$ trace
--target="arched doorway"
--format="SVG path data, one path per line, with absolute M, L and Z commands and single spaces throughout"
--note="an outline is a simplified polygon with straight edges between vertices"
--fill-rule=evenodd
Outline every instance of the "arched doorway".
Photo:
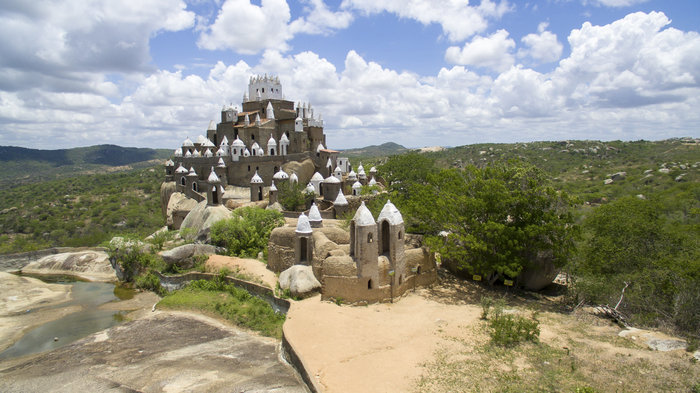
M 381 225 L 381 240 L 382 238 L 381 244 L 380 253 L 389 256 L 390 252 L 390 231 L 389 222 L 385 220 Z
M 304 237 L 303 237 L 301 238 L 300 239 L 300 248 L 299 263 L 308 262 L 307 258 L 308 248 L 308 238 Z
M 214 205 L 218 205 L 219 204 L 218 197 L 218 193 L 215 186 L 214 185 L 214 189 L 212 191 L 212 202 Z
M 263 198 L 263 190 L 262 186 L 259 186 L 258 189 L 258 201 L 262 200 Z

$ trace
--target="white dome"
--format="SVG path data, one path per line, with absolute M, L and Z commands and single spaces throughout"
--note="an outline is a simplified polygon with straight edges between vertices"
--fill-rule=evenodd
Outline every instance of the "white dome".
M 251 150 L 255 150 L 256 151 L 260 149 L 260 147 L 258 143 L 256 142 L 255 141 L 251 147 Z
M 354 214 L 353 220 L 356 226 L 364 226 L 377 225 L 370 211 L 365 205 L 363 200 L 361 204 L 357 210 L 355 216 Z
M 272 147 L 276 146 L 276 142 L 274 138 L 274 137 L 271 136 L 267 143 L 268 148 L 269 147 L 272 146 Z
M 352 169 L 348 174 L 347 178 L 349 179 L 347 180 L 353 180 L 357 179 L 357 175 Z
M 184 141 L 182 146 L 186 147 L 190 147 L 194 146 L 193 142 L 187 137 L 185 141 Z
M 341 168 L 339 166 L 336 166 L 335 170 L 334 168 L 334 172 L 342 172 Z
M 206 139 L 203 143 L 202 146 L 207 147 L 215 147 L 215 146 L 212 141 L 207 138 Z
M 184 157 L 192 157 L 192 153 L 188 150 L 185 154 Z
M 176 169 L 175 173 L 188 173 L 188 170 L 185 168 L 180 164 L 180 166 Z
M 212 165 L 210 174 L 207 181 L 210 183 L 219 183 L 220 181 L 219 177 L 217 175 L 214 170 L 214 168 Z
M 181 157 L 182 155 L 182 149 L 180 148 L 178 148 L 174 150 L 174 156 L 177 157 Z
M 334 202 L 334 205 L 337 206 L 347 206 L 348 204 L 348 202 L 341 189 L 339 192 Z
M 357 181 L 353 183 L 352 188 L 355 189 L 360 189 L 362 188 L 362 184 L 358 181 Z
M 193 167 L 190 167 L 188 174 L 188 176 L 197 176 L 197 175 Z
M 251 179 L 251 183 L 256 184 L 262 184 L 263 182 L 262 178 L 258 175 L 257 170 L 254 175 Z
M 287 134 L 282 134 L 281 139 L 280 137 L 280 142 L 283 143 L 289 143 L 289 140 L 287 136 L 285 135 Z
M 274 183 L 274 180 L 273 180 L 269 189 L 269 191 L 277 191 L 277 189 Z
M 257 153 L 258 156 L 264 156 L 264 150 L 262 148 L 258 148 Z
M 216 155 L 216 156 L 220 157 L 228 155 L 227 154 L 227 150 L 222 147 L 221 147 L 217 150 Z
M 296 230 L 295 232 L 299 234 L 308 234 L 312 233 L 312 231 L 310 223 L 308 217 L 303 213 L 299 216 L 297 225 Z
M 311 207 L 309 212 L 309 216 L 308 217 L 310 222 L 321 222 L 322 220 L 322 216 L 321 218 L 320 212 L 317 206 L 314 201 Z
M 202 145 L 206 142 L 207 138 L 205 136 L 201 135 L 200 134 L 197 138 L 197 143 L 201 145 Z
M 315 172 L 311 179 L 313 181 L 323 181 L 324 179 L 322 175 L 318 172 Z
M 364 168 L 361 162 L 358 167 L 358 173 L 360 172 L 364 172 Z
M 205 157 L 213 157 L 213 155 L 212 151 L 208 148 L 207 148 L 204 154 Z
M 208 127 L 208 130 L 216 130 L 216 128 L 215 124 L 213 120 L 211 120 Z
M 374 166 L 372 166 L 370 170 L 370 173 L 376 173 L 377 171 L 376 167 Z
M 245 147 L 245 145 L 237 136 L 236 138 L 233 142 L 231 146 L 234 147 Z
M 243 153 L 244 158 L 245 157 L 249 157 L 250 155 L 250 151 L 246 148 Z
M 224 158 L 219 158 L 217 165 L 219 167 L 226 167 L 225 163 L 223 159 Z
M 374 177 L 372 177 L 370 181 L 369 180 L 368 185 L 373 186 L 371 185 L 376 185 L 377 183 Z
M 339 181 L 336 177 L 330 176 L 323 180 L 324 183 L 333 183 L 335 184 L 340 183 L 340 179 Z
M 377 221 L 380 222 L 383 220 L 387 220 L 392 225 L 398 225 L 404 222 L 401 214 L 397 208 L 388 200 L 380 213 Z
M 278 172 L 273 175 L 273 179 L 278 180 L 282 180 L 289 179 L 289 175 L 281 169 Z

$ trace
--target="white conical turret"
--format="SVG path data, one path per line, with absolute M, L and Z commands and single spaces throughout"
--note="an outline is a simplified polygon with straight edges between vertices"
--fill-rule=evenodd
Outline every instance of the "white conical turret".
M 216 130 L 216 126 L 214 121 L 212 119 L 209 123 L 207 130 L 210 131 L 214 131 Z
M 360 226 L 376 226 L 376 223 L 369 209 L 365 206 L 365 202 L 362 201 L 360 206 L 357 210 L 355 216 L 354 214 L 353 220 L 355 221 L 355 225 Z
M 392 204 L 390 200 L 387 201 L 379 215 L 377 221 L 380 222 L 383 220 L 389 221 L 390 225 L 398 225 L 404 222 L 401 214 L 397 208 Z
M 269 119 L 275 119 L 273 106 L 272 105 L 271 101 L 269 101 L 266 110 L 266 118 Z
M 262 178 L 259 176 L 257 170 L 254 175 L 251 179 L 251 183 L 254 184 L 262 184 L 263 182 Z
M 296 228 L 295 232 L 298 234 L 311 234 L 312 230 L 311 225 L 307 216 L 302 212 L 298 219 L 297 227 Z
M 255 124 L 256 126 L 260 126 L 261 124 L 261 120 L 259 114 L 256 113 Z
M 334 202 L 333 201 L 334 206 L 347 206 L 348 204 L 348 202 L 341 189 L 338 193 Z
M 251 123 L 250 122 L 249 116 L 246 112 L 244 119 L 244 125 L 247 126 Z
M 219 178 L 215 172 L 213 165 L 211 168 L 210 174 L 208 178 L 208 182 L 212 184 L 219 183 L 220 183 L 220 179 Z
M 224 162 L 223 158 L 219 158 L 217 165 L 217 167 L 221 168 L 225 168 L 226 166 L 225 162 Z
M 220 143 L 220 146 L 228 146 L 228 140 L 226 136 L 223 136 L 223 137 Z

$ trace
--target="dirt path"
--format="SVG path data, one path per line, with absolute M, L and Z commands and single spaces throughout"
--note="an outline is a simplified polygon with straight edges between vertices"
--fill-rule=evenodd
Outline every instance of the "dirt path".
M 277 277 L 274 272 L 267 269 L 265 263 L 255 259 L 250 259 L 217 255 L 211 255 L 207 261 L 205 266 L 208 272 L 217 272 L 223 268 L 227 268 L 233 272 L 237 272 L 253 278 L 253 281 L 260 281 L 270 288 L 275 289 L 277 282 Z

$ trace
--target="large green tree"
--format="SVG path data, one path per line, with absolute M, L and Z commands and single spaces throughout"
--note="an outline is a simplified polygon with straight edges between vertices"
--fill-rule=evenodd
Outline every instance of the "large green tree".
M 550 186 L 546 175 L 535 167 L 521 162 L 507 162 L 483 168 L 469 166 L 464 169 L 444 169 L 424 168 L 420 171 L 426 176 L 422 179 L 413 177 L 408 182 L 400 181 L 401 190 L 394 187 L 392 197 L 409 219 L 409 228 L 426 234 L 426 242 L 454 267 L 467 273 L 485 275 L 492 283 L 500 278 L 517 278 L 520 273 L 544 255 L 556 266 L 564 266 L 574 249 L 574 241 L 577 233 L 569 209 L 573 201 L 564 193 L 560 193 Z M 410 169 L 418 161 L 413 159 L 403 163 Z

